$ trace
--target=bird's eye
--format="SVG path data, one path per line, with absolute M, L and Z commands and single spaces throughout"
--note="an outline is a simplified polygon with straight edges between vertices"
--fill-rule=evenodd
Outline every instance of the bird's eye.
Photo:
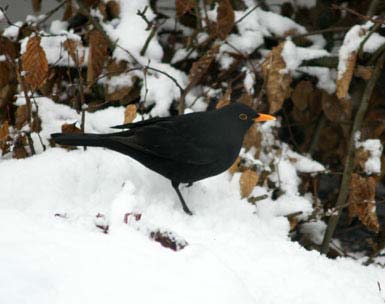
M 247 114 L 242 113 L 242 114 L 239 115 L 239 118 L 242 120 L 247 120 L 248 117 Z

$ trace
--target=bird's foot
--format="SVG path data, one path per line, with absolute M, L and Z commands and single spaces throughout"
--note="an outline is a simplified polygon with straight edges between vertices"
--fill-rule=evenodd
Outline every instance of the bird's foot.
M 187 184 L 186 187 L 188 188 L 192 186 L 193 184 L 193 182 L 191 182 Z

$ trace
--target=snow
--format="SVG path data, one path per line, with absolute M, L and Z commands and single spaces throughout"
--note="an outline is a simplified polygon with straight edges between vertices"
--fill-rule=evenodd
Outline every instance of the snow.
M 0 194 L 0 268 L 0 303 L 118 303 L 129 300 L 138 303 L 279 303 L 286 301 L 294 303 L 383 303 L 384 294 L 378 291 L 377 281 L 385 285 L 383 270 L 373 267 L 364 267 L 349 259 L 330 260 L 313 251 L 309 252 L 287 239 L 288 224 L 286 219 L 268 212 L 272 202 L 267 200 L 257 208 L 257 213 L 253 214 L 254 207 L 239 198 L 238 184 L 230 179 L 227 173 L 197 183 L 191 188 L 181 189 L 195 214 L 192 218 L 182 212 L 175 194 L 168 181 L 126 157 L 110 151 L 89 148 L 88 150 L 67 152 L 61 149 L 53 149 L 28 159 L 4 161 L 0 163 L 2 190 Z M 177 253 L 162 247 L 129 225 L 123 224 L 124 213 L 132 211 L 142 212 L 144 224 L 171 230 L 187 240 L 188 246 Z M 94 218 L 97 213 L 105 214 L 110 224 L 109 234 L 104 234 L 94 227 Z M 53 216 L 56 213 L 67 213 L 67 219 Z
M 335 92 L 336 87 L 335 82 L 335 77 L 333 77 L 333 73 L 330 69 L 326 68 L 318 67 L 312 67 L 300 66 L 304 60 L 309 60 L 322 57 L 327 57 L 331 55 L 330 53 L 326 51 L 321 49 L 307 48 L 297 47 L 289 38 L 285 43 L 281 55 L 285 62 L 286 68 L 281 72 L 285 73 L 289 72 L 295 76 L 299 74 L 298 72 L 304 72 L 310 75 L 317 77 L 318 81 L 316 86 L 326 91 L 331 94 Z
M 13 24 L 15 25 L 11 25 L 5 28 L 2 34 L 2 36 L 6 37 L 12 40 L 15 40 L 17 37 L 18 36 L 20 27 L 24 24 L 22 23 L 24 22 L 18 21 Z
M 381 141 L 378 139 L 368 139 L 364 141 L 359 141 L 360 133 L 361 132 L 357 132 L 357 134 L 355 134 L 355 144 L 356 148 L 363 148 L 364 150 L 369 151 L 369 157 L 366 161 L 365 164 L 365 173 L 369 175 L 374 174 L 380 174 L 381 172 L 381 159 L 383 148 Z
M 308 60 L 317 58 L 322 57 L 327 57 L 331 54 L 324 50 L 313 49 L 298 47 L 290 40 L 288 39 L 285 43 L 281 54 L 286 64 L 286 71 L 294 72 L 301 64 L 304 60 Z
M 297 170 L 312 171 L 318 164 L 302 158 L 290 151 L 278 164 L 282 187 L 286 192 L 274 202 L 265 188 L 255 187 L 253 195 L 268 194 L 267 199 L 260 201 L 254 206 L 240 198 L 239 173 L 232 175 L 227 173 L 197 182 L 190 188 L 182 187 L 181 191 L 195 215 L 191 217 L 183 213 L 177 197 L 168 180 L 142 166 L 138 162 L 118 153 L 99 148 L 80 149 L 69 152 L 60 148 L 51 148 L 44 152 L 37 148 L 39 154 L 23 160 L 0 160 L 0 248 L 0 303 L 95 303 L 120 303 L 127 300 L 137 303 L 279 303 L 287 301 L 291 303 L 383 303 L 385 294 L 378 290 L 377 283 L 385 285 L 384 270 L 373 266 L 365 267 L 350 259 L 329 260 L 315 251 L 308 251 L 288 239 L 289 225 L 285 215 L 301 211 L 303 218 L 312 212 L 311 198 L 299 196 Z M 41 137 L 46 138 L 50 132 L 58 132 L 62 123 L 79 121 L 79 115 L 67 106 L 54 103 L 47 98 L 37 98 L 42 125 Z M 86 131 L 91 132 L 109 132 L 108 126 L 120 123 L 124 115 L 124 107 L 86 113 Z M 189 244 L 176 253 L 149 238 L 149 230 L 168 231 Z M 124 217 L 129 212 L 142 214 L 141 220 L 124 222 Z M 264 132 L 270 132 L 278 122 L 261 125 Z M 98 228 L 96 224 L 109 225 L 108 235 Z M 264 141 L 272 141 L 271 135 L 266 133 Z M 19 98 L 16 104 L 24 104 L 23 98 Z M 287 155 L 298 160 L 293 162 Z
M 0 10 L 0 22 L 6 21 L 6 19 L 3 12 Z
M 350 56 L 359 49 L 360 45 L 369 33 L 368 30 L 374 25 L 369 20 L 366 24 L 362 25 L 356 25 L 351 28 L 346 34 L 342 45 L 339 51 L 338 77 L 340 79 L 344 74 L 347 68 L 347 64 Z M 370 53 L 374 52 L 385 43 L 385 37 L 382 36 L 376 33 L 372 33 L 363 46 L 363 50 Z
M 324 234 L 326 230 L 326 225 L 323 221 L 319 220 L 318 220 L 306 223 L 304 223 L 301 227 L 301 233 L 308 236 L 312 242 L 316 244 L 321 245 L 323 240 Z
M 114 51 L 113 57 L 118 61 L 124 60 L 130 62 L 138 62 L 143 66 L 147 65 L 160 70 L 175 78 L 183 88 L 188 84 L 187 74 L 161 62 L 163 55 L 163 50 L 158 40 L 156 35 L 149 43 L 144 56 L 141 56 L 140 53 L 150 33 L 145 22 L 141 16 L 137 15 L 137 11 L 143 11 L 147 5 L 146 18 L 151 21 L 155 16 L 151 9 L 148 1 L 139 0 L 125 1 L 120 1 L 120 22 L 114 27 L 110 24 L 103 24 L 105 30 L 110 37 L 112 41 L 117 41 L 118 45 Z M 141 99 L 145 101 L 145 106 L 155 105 L 151 111 L 151 115 L 156 116 L 168 116 L 170 106 L 174 100 L 178 100 L 180 96 L 180 91 L 173 81 L 165 75 L 154 71 L 149 70 L 146 75 L 147 89 L 143 86 L 141 92 Z M 115 80 L 107 80 L 107 84 L 112 87 L 116 86 Z

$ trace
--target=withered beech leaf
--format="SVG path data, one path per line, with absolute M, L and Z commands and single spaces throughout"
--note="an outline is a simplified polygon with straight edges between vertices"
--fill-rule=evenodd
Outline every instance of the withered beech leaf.
M 131 104 L 126 107 L 124 115 L 124 124 L 130 123 L 135 119 L 137 112 L 137 108 L 135 104 Z
M 250 169 L 246 169 L 241 175 L 240 180 L 240 185 L 241 197 L 244 198 L 249 196 L 256 185 L 259 179 L 258 175 L 255 171 Z
M 219 3 L 217 11 L 217 33 L 219 38 L 223 40 L 226 39 L 226 38 L 231 31 L 234 25 L 234 11 L 231 5 L 231 4 L 230 0 L 220 0 Z
M 12 157 L 16 159 L 20 159 L 25 158 L 28 156 L 28 152 L 26 151 L 25 146 L 27 144 L 27 140 L 25 135 L 21 135 L 17 137 L 13 145 L 13 153 Z
M 92 84 L 95 79 L 99 76 L 102 71 L 105 62 L 107 58 L 108 50 L 108 42 L 106 38 L 101 31 L 94 29 L 89 34 L 89 54 L 87 70 L 87 83 Z
M 1 124 L 0 129 L 0 149 L 1 149 L 3 154 L 7 151 L 8 147 L 7 143 L 9 136 L 9 125 L 8 121 L 5 121 Z
M 372 176 L 364 177 L 356 173 L 353 173 L 350 185 L 349 203 L 349 207 L 348 209 L 350 218 L 358 217 L 361 222 L 369 229 L 375 232 L 379 232 L 379 224 L 376 212 L 375 200 L 375 196 L 376 178 Z
M 282 70 L 286 68 L 285 62 L 281 55 L 282 50 L 284 46 L 284 43 L 282 43 L 277 46 L 273 48 L 266 58 L 262 65 L 262 72 L 265 83 L 266 91 L 267 96 L 269 105 L 269 113 L 274 113 L 280 110 L 282 107 L 284 100 L 290 96 L 291 92 L 290 85 L 292 81 L 292 76 L 288 73 L 283 73 Z
M 215 45 L 204 55 L 197 61 L 193 63 L 192 67 L 191 67 L 189 75 L 190 85 L 194 85 L 199 83 L 206 75 L 211 65 L 219 51 L 219 45 Z
M 76 123 L 71 124 L 65 123 L 61 126 L 61 129 L 62 133 L 82 133 L 82 132 L 77 126 L 76 128 Z
M 0 64 L 0 88 L 4 87 L 5 86 L 9 83 L 10 69 L 9 64 L 6 62 L 1 61 Z
M 16 128 L 20 130 L 27 122 L 28 120 L 28 107 L 26 104 L 18 107 L 15 114 L 16 118 L 15 124 Z
M 337 87 L 336 88 L 336 94 L 339 99 L 344 99 L 347 97 L 354 70 L 356 65 L 357 58 L 357 54 L 356 52 L 352 52 L 349 57 L 346 64 L 346 69 L 343 74 L 338 76 L 336 83 Z
M 120 14 L 120 4 L 113 0 L 111 1 L 109 1 L 106 6 L 107 13 L 111 19 L 118 18 Z
M 257 126 L 257 123 L 253 124 L 246 133 L 244 137 L 243 143 L 243 147 L 247 150 L 248 150 L 252 147 L 254 147 L 258 150 L 257 151 L 260 149 L 262 140 L 262 135 L 258 130 L 256 126 Z
M 179 17 L 183 16 L 185 14 L 196 7 L 196 1 L 194 0 L 177 0 L 175 1 L 176 9 L 176 16 Z
M 69 19 L 73 16 L 75 10 L 73 2 L 73 0 L 68 0 L 67 2 L 66 0 L 66 5 L 64 10 L 64 14 L 63 15 L 62 20 L 65 21 Z
M 32 2 L 32 7 L 34 11 L 35 12 L 39 12 L 41 9 L 41 2 L 43 1 L 39 0 L 31 0 Z
M 372 76 L 373 72 L 373 69 L 374 68 L 361 65 L 357 65 L 354 71 L 354 76 L 357 77 L 361 78 L 365 80 L 369 80 Z
M 233 163 L 229 169 L 228 168 L 229 173 L 233 174 L 238 171 L 238 167 L 241 160 L 242 159 L 238 156 L 234 163 Z
M 79 66 L 83 64 L 84 60 L 84 54 L 85 54 L 81 41 L 70 39 L 68 39 L 64 41 L 63 45 L 64 47 L 67 51 L 71 58 L 74 62 L 76 66 Z
M 292 93 L 291 99 L 295 107 L 301 111 L 303 111 L 307 108 L 313 97 L 313 92 L 314 90 L 313 85 L 311 81 L 305 80 L 301 80 L 296 86 Z
M 335 95 L 331 95 L 323 91 L 321 99 L 322 109 L 325 115 L 330 121 L 337 122 L 341 122 L 349 120 L 351 116 L 352 108 L 352 104 L 350 100 L 342 99 L 338 99 Z
M 370 152 L 361 147 L 355 151 L 355 157 L 354 159 L 355 169 L 360 172 L 364 172 L 365 170 L 365 165 L 370 156 Z
M 33 36 L 35 37 L 29 38 L 26 49 L 25 53 L 21 56 L 22 63 L 22 67 L 25 72 L 25 79 L 26 83 L 30 86 L 31 90 L 34 91 L 43 84 L 46 79 L 48 75 L 48 63 L 45 52 L 40 45 L 41 38 L 38 36 Z
M 231 86 L 228 86 L 225 93 L 221 99 L 220 99 L 216 105 L 216 109 L 219 109 L 225 106 L 230 104 L 231 98 L 232 89 Z

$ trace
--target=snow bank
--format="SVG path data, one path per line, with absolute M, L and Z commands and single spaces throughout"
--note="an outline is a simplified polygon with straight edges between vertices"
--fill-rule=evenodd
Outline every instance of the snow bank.
M 53 149 L 25 160 L 0 161 L 0 232 L 0 303 L 119 303 L 127 300 L 136 303 L 325 303 L 383 303 L 384 294 L 378 291 L 377 282 L 385 286 L 384 271 L 373 267 L 364 267 L 349 259 L 330 260 L 313 251 L 309 252 L 286 238 L 289 226 L 285 218 L 263 211 L 273 203 L 268 200 L 256 208 L 240 198 L 237 180 L 231 178 L 227 173 L 196 183 L 193 187 L 181 189 L 195 215 L 191 218 L 183 213 L 177 198 L 168 181 L 125 156 L 98 148 L 68 152 L 61 149 Z M 142 213 L 142 223 L 172 231 L 184 238 L 190 245 L 178 252 L 166 249 L 123 222 L 124 214 L 132 211 Z M 93 224 L 97 213 L 105 214 L 110 226 L 109 234 L 104 234 Z M 55 217 L 55 213 L 66 214 L 67 218 Z
M 80 149 L 69 152 L 59 147 L 23 160 L 0 160 L 0 303 L 22 304 L 81 303 L 119 303 L 123 302 L 146 303 L 323 303 L 383 304 L 385 293 L 378 290 L 378 283 L 385 287 L 384 270 L 373 266 L 365 267 L 350 259 L 329 260 L 315 251 L 308 251 L 288 239 L 289 225 L 285 215 L 298 211 L 311 213 L 311 201 L 297 194 L 298 180 L 296 171 L 310 172 L 322 169 L 319 164 L 290 151 L 278 164 L 283 189 L 287 192 L 275 201 L 268 198 L 258 202 L 255 207 L 239 196 L 239 173 L 232 177 L 227 173 L 195 183 L 192 187 L 180 189 L 195 215 L 191 217 L 185 214 L 169 181 L 126 156 L 99 148 Z M 44 98 L 37 98 L 44 136 L 59 131 L 61 123 L 77 121 L 79 117 L 75 111 Z M 86 115 L 86 130 L 94 132 L 108 132 L 108 126 L 118 123 L 123 118 L 123 108 L 109 109 Z M 187 242 L 188 246 L 177 253 L 148 238 L 147 229 L 157 229 L 171 232 Z M 128 212 L 141 214 L 140 227 L 124 223 L 124 217 Z M 103 215 L 103 223 L 109 226 L 108 235 L 95 226 L 98 214 Z M 256 187 L 251 195 L 269 194 L 265 188 Z M 269 132 L 274 124 L 265 124 L 260 129 Z M 268 133 L 263 140 L 272 141 L 272 135 Z M 317 227 L 308 227 L 310 235 L 314 231 Z M 17 102 L 24 103 L 21 97 Z

